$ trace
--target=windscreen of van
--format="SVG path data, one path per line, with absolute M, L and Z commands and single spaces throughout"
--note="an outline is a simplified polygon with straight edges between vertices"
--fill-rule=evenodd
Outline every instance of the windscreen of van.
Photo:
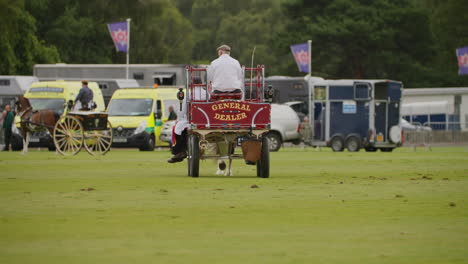
M 153 100 L 151 99 L 112 99 L 109 106 L 108 111 L 108 116 L 148 116 L 152 112 Z
M 64 106 L 65 100 L 63 99 L 42 98 L 29 98 L 29 100 L 34 110 L 38 110 L 49 109 L 54 111 L 58 113 L 58 114 L 62 114 L 64 111 Z

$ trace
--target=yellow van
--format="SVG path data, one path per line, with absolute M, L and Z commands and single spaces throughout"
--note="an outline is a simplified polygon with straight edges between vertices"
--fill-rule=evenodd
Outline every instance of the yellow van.
M 180 106 L 176 96 L 178 89 L 174 88 L 165 87 L 163 88 L 125 88 L 116 90 L 111 98 L 108 109 L 109 120 L 113 128 L 113 147 L 136 147 L 143 151 L 153 151 L 155 146 L 169 146 L 169 143 L 161 141 L 159 138 L 163 123 L 167 121 L 169 116 L 169 107 L 172 106 L 175 110 Z
M 81 81 L 45 81 L 46 82 L 33 82 L 24 95 L 30 102 L 34 110 L 50 109 L 55 111 L 60 115 L 62 115 L 65 109 L 65 103 L 71 100 L 75 100 L 82 86 Z M 55 149 L 52 139 L 47 129 L 41 131 L 32 133 L 31 135 L 29 147 L 48 147 L 50 151 Z M 93 92 L 93 100 L 98 107 L 94 110 L 100 112 L 105 111 L 105 106 L 103 96 L 101 90 L 96 82 L 89 82 L 88 86 Z M 12 146 L 13 150 L 21 150 L 23 147 L 23 143 L 21 134 L 19 131 L 19 116 L 16 116 L 15 121 L 17 129 L 14 129 L 12 141 Z

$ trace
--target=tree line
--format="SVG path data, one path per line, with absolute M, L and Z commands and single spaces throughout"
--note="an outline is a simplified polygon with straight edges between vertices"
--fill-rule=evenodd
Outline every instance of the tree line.
M 0 75 L 31 75 L 33 65 L 40 63 L 125 63 L 125 54 L 116 52 L 106 24 L 132 18 L 131 28 L 130 63 L 144 63 L 207 64 L 216 57 L 215 48 L 222 44 L 232 45 L 232 55 L 245 65 L 250 65 L 252 53 L 255 46 L 255 64 L 265 64 L 269 75 L 304 76 L 298 70 L 290 50 L 289 45 L 313 40 L 312 57 L 313 75 L 333 79 L 346 78 L 391 79 L 404 81 L 406 87 L 435 87 L 468 86 L 468 76 L 459 76 L 455 48 L 468 46 L 468 34 L 466 30 L 468 5 L 468 0 L 333 0 L 236 0 L 73 0 L 0 0 Z

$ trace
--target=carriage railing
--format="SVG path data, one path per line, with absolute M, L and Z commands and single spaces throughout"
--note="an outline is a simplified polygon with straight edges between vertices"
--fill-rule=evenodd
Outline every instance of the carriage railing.
M 211 84 L 207 83 L 207 68 L 196 68 L 190 65 L 186 67 L 187 78 L 186 93 L 192 101 L 199 101 L 197 102 L 209 101 L 212 90 Z M 244 65 L 242 68 L 244 78 L 243 82 L 244 90 L 243 88 L 244 93 L 243 100 L 249 102 L 253 102 L 260 103 L 264 101 L 264 93 L 263 93 L 265 81 L 264 75 L 265 73 L 265 69 L 264 65 L 258 65 L 254 68 L 246 68 Z M 195 99 L 195 87 L 203 87 L 205 94 L 205 100 Z
M 258 102 L 264 102 L 264 95 L 263 90 L 265 86 L 264 79 L 265 70 L 264 65 L 257 65 L 257 68 L 247 68 L 243 67 L 244 71 L 244 80 L 248 81 L 244 81 L 245 101 Z M 255 88 L 255 97 L 253 92 L 253 88 Z M 247 78 L 245 78 L 245 74 L 247 74 Z M 251 73 L 250 77 L 248 72 Z

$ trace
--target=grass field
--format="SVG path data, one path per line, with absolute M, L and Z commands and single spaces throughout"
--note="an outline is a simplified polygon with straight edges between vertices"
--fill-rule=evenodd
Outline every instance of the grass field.
M 47 152 L 32 151 L 25 157 L 18 153 L 0 153 L 0 263 L 274 263 L 468 263 L 468 148 L 436 148 L 431 152 L 424 149 L 400 149 L 392 153 L 333 153 L 328 150 L 319 151 L 290 148 L 271 154 L 271 179 L 255 178 L 255 167 L 235 161 L 234 177 L 214 176 L 215 166 L 211 161 L 202 162 L 200 179 L 186 177 L 186 163 L 172 165 L 165 163 L 170 154 L 164 150 L 147 153 L 131 150 L 113 150 L 104 157 L 96 159 L 83 152 L 74 157 L 63 157 Z

